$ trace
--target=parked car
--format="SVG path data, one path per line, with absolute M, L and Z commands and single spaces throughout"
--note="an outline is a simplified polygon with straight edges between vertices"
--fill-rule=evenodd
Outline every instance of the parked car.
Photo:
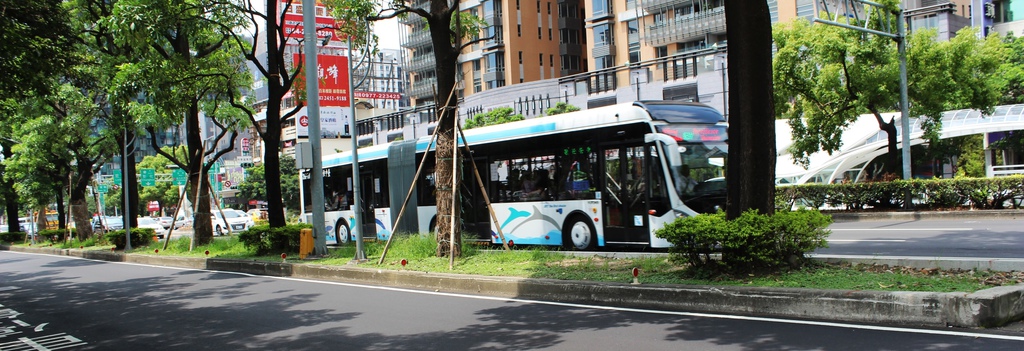
M 146 228 L 153 229 L 156 234 L 158 238 L 162 238 L 166 234 L 166 230 L 162 224 L 160 224 L 158 220 L 150 217 L 139 217 L 137 221 L 138 228 Z
M 168 216 L 164 216 L 166 217 L 158 217 L 156 218 L 158 222 L 162 225 L 164 229 L 169 229 L 171 225 L 173 218 Z
M 191 227 L 193 223 L 193 216 L 189 215 L 179 214 L 177 218 L 174 222 L 175 229 L 179 229 L 185 227 Z
M 102 223 L 107 231 L 120 230 L 124 229 L 122 221 L 123 221 L 122 216 L 105 216 Z
M 221 216 L 221 211 L 214 211 L 212 220 L 215 233 L 226 234 L 229 232 L 228 227 L 230 231 L 237 232 L 243 231 L 255 225 L 251 217 L 239 211 L 227 209 L 223 211 L 223 219 Z

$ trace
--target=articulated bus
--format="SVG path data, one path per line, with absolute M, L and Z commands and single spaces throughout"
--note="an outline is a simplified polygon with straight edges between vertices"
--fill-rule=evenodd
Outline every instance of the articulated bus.
M 646 101 L 629 103 L 466 130 L 465 139 L 472 151 L 471 162 L 475 163 L 505 239 L 517 244 L 559 246 L 569 249 L 584 250 L 612 246 L 637 246 L 660 248 L 671 246 L 666 240 L 655 237 L 655 231 L 678 217 L 716 211 L 725 205 L 724 168 L 728 152 L 726 124 L 720 112 L 703 104 L 668 101 Z M 356 238 L 386 240 L 393 232 L 433 232 L 436 225 L 434 158 L 429 136 L 358 149 L 363 228 L 355 228 L 355 212 L 351 207 L 353 184 L 350 151 L 323 157 L 326 208 L 324 225 L 329 243 L 344 244 Z M 500 239 L 466 154 L 460 153 L 461 226 L 464 239 L 500 244 Z M 311 223 L 308 170 L 303 170 L 304 222 Z M 416 188 L 398 228 L 391 228 L 411 184 Z M 414 177 L 421 160 L 426 163 L 420 177 Z

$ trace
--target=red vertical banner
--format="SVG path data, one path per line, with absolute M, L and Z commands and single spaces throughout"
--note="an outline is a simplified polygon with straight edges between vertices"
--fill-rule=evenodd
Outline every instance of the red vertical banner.
M 350 106 L 348 86 L 349 88 L 349 70 L 348 59 L 346 56 L 324 55 L 317 55 L 318 65 L 317 70 L 319 94 L 319 102 L 321 107 L 346 107 Z M 298 88 L 294 90 L 305 92 L 305 73 L 301 72 L 296 78 L 293 87 Z M 303 55 L 297 53 L 293 55 L 294 64 L 297 66 L 303 65 L 304 61 Z M 301 96 L 299 100 L 304 100 L 305 96 Z

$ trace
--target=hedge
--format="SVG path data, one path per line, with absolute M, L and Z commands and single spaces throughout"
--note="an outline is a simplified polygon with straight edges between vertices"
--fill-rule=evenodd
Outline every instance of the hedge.
M 243 244 L 247 248 L 254 251 L 256 255 L 264 255 L 281 252 L 295 252 L 299 251 L 300 230 L 307 228 L 312 228 L 312 225 L 300 223 L 301 224 L 292 224 L 281 227 L 272 228 L 268 225 L 257 225 L 239 233 L 239 239 Z
M 140 247 L 150 245 L 155 234 L 154 230 L 150 228 L 131 228 L 131 242 L 133 247 Z M 125 229 L 112 231 L 108 232 L 104 235 L 105 239 L 113 244 L 114 244 L 116 249 L 121 250 L 125 249 L 126 245 L 125 234 Z
M 915 208 L 948 209 L 968 207 L 975 209 L 990 209 L 1021 208 L 1024 197 L 1024 174 L 1006 177 L 990 178 L 973 178 L 896 180 L 883 182 L 869 182 L 834 184 L 810 184 L 776 187 L 776 203 L 779 209 L 802 207 L 821 209 L 828 207 L 849 210 L 862 210 L 870 208 L 902 208 L 904 204 L 904 193 L 910 190 Z

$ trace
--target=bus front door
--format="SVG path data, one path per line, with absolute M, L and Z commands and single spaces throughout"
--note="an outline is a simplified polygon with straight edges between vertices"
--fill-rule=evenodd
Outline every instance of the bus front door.
M 648 188 L 645 146 L 623 146 L 604 149 L 603 165 L 605 179 L 602 200 L 604 206 L 605 234 L 605 244 L 648 244 L 649 237 L 647 214 L 648 210 L 647 195 Z

